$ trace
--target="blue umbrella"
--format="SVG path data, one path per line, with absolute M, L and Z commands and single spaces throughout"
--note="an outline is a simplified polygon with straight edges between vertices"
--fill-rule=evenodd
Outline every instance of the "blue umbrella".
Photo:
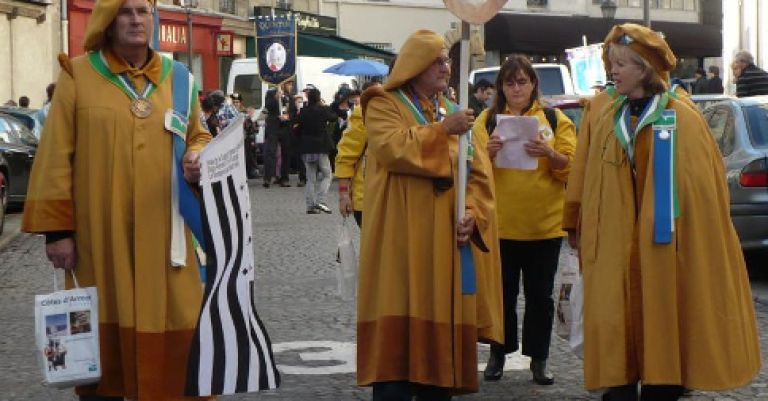
M 387 75 L 389 70 L 388 66 L 382 63 L 370 60 L 362 59 L 352 59 L 336 64 L 323 70 L 323 72 L 339 75 L 350 76 L 382 76 Z

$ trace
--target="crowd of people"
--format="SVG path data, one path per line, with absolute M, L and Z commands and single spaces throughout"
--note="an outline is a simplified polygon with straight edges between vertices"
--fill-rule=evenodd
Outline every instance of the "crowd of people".
M 448 86 L 451 62 L 443 35 L 419 29 L 407 38 L 383 83 L 370 83 L 362 93 L 341 87 L 331 105 L 324 105 L 318 88 L 308 86 L 299 94 L 291 81 L 266 91 L 263 186 L 288 186 L 291 166 L 302 166 L 307 214 L 333 213 L 326 201 L 335 164 L 341 216 L 353 215 L 361 227 L 357 313 L 357 384 L 371 387 L 374 401 L 440 401 L 479 390 L 477 342 L 492 345 L 483 379 L 492 383 L 503 376 L 506 355 L 520 347 L 529 358 L 532 381 L 543 386 L 557 383 L 548 365 L 554 311 L 553 288 L 563 238 L 578 251 L 584 291 L 583 337 L 584 383 L 588 390 L 602 389 L 604 401 L 676 401 L 686 389 L 719 390 L 748 385 L 762 366 L 758 334 L 744 259 L 730 218 L 723 160 L 700 112 L 668 83 L 677 59 L 663 38 L 651 29 L 630 23 L 614 26 L 605 38 L 603 58 L 614 85 L 587 100 L 577 140 L 574 124 L 560 111 L 547 108 L 539 98 L 539 81 L 527 57 L 514 55 L 504 61 L 495 82 L 475 86 L 473 108 L 462 109 L 452 101 Z M 194 399 L 185 395 L 185 368 L 203 296 L 190 229 L 177 232 L 172 223 L 180 211 L 170 201 L 176 184 L 196 186 L 200 179 L 199 151 L 243 112 L 247 152 L 254 146 L 259 116 L 243 105 L 241 96 L 218 91 L 181 101 L 187 107 L 184 128 L 166 126 L 166 111 L 179 111 L 171 95 L 172 73 L 193 81 L 185 68 L 167 71 L 161 55 L 150 48 L 153 5 L 145 0 L 97 1 L 87 27 L 84 46 L 90 55 L 61 60 L 61 69 L 32 172 L 21 229 L 45 235 L 45 253 L 55 268 L 73 269 L 81 286 L 96 286 L 99 293 L 99 332 L 102 376 L 100 382 L 76 388 L 81 401 Z M 522 144 L 523 153 L 537 162 L 534 169 L 509 169 L 496 163 L 506 146 L 498 121 L 524 117 L 535 123 L 534 135 Z M 734 63 L 745 95 L 763 89 L 762 73 L 746 55 Z M 460 136 L 468 134 L 467 180 L 459 176 Z M 521 280 L 525 303 L 521 335 L 518 331 L 517 299 Z M 185 140 L 180 171 L 172 161 L 178 134 Z M 456 210 L 459 191 L 466 193 L 464 210 Z M 471 250 L 470 264 L 460 249 Z

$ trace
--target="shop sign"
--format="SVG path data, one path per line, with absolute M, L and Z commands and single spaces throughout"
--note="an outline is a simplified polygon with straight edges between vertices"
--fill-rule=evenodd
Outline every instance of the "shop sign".
M 254 17 L 267 16 L 293 15 L 297 24 L 297 31 L 302 32 L 329 35 L 337 35 L 337 20 L 336 18 L 309 13 L 282 9 L 277 8 L 273 9 L 265 6 L 256 6 L 254 9 Z
M 217 55 L 222 56 L 229 56 L 233 55 L 233 34 L 228 32 L 219 32 L 216 36 L 216 43 Z
M 161 24 L 160 27 L 159 41 L 162 50 L 169 51 L 187 51 L 187 27 L 183 25 L 175 25 Z

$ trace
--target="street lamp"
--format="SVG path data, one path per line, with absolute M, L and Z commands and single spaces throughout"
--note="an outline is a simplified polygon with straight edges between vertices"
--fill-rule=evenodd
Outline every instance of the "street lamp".
M 611 20 L 614 19 L 616 13 L 617 7 L 615 1 L 611 0 L 602 0 L 600 7 L 603 18 Z
M 187 57 L 188 67 L 191 72 L 193 68 L 192 63 L 193 58 L 192 47 L 192 25 L 191 10 L 198 7 L 198 0 L 182 0 L 181 2 L 182 6 L 185 10 L 186 14 L 187 28 Z

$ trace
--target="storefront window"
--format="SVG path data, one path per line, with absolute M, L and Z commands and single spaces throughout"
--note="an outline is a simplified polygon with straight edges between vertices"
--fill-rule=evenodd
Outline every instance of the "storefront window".
M 200 54 L 193 54 L 191 71 L 195 79 L 198 89 L 202 90 L 203 86 L 203 80 L 202 57 Z M 175 52 L 174 55 L 174 59 L 181 62 L 186 63 L 188 60 L 186 52 Z

